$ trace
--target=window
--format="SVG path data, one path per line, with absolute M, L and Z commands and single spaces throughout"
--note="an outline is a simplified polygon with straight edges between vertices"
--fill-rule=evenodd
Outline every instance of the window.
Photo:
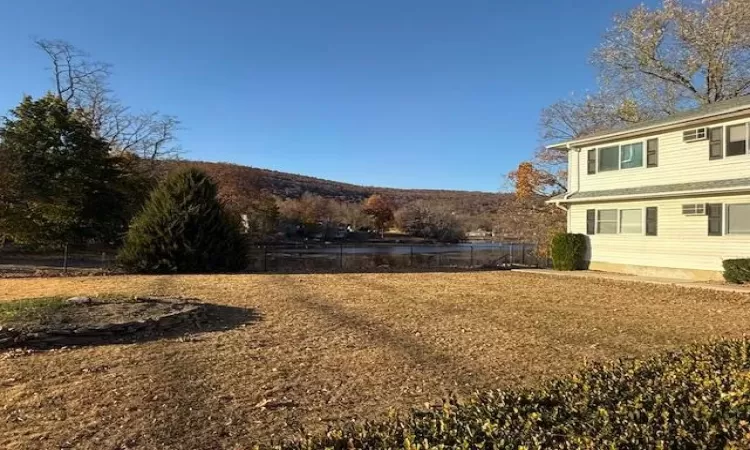
M 707 204 L 706 207 L 708 218 L 708 236 L 722 236 L 722 214 L 723 206 L 720 202 L 719 204 Z
M 651 168 L 652 167 L 658 167 L 658 139 L 651 139 L 647 141 L 647 167 Z
M 705 204 L 686 204 L 682 206 L 682 214 L 688 216 L 696 216 L 705 215 Z
M 750 204 L 728 204 L 726 214 L 727 230 L 727 234 L 750 234 Z
M 641 234 L 643 225 L 642 220 L 642 209 L 625 209 L 620 211 L 620 228 L 619 232 L 623 234 Z
M 601 171 L 619 170 L 619 146 L 612 146 L 612 147 L 599 148 L 599 160 L 598 169 L 601 173 Z
M 657 207 L 646 207 L 646 236 L 657 236 L 658 220 L 658 211 Z
M 726 127 L 727 131 L 726 156 L 734 156 L 747 154 L 747 124 L 742 124 L 740 125 L 730 126 Z
M 706 139 L 707 135 L 706 128 L 696 128 L 698 129 L 687 130 L 683 132 L 683 142 L 693 142 Z
M 596 172 L 596 149 L 592 149 L 587 151 L 587 173 L 590 174 L 595 174 Z
M 599 210 L 597 220 L 597 233 L 602 234 L 617 234 L 617 220 L 618 210 L 614 209 L 609 210 Z
M 620 148 L 620 168 L 622 169 L 638 167 L 643 167 L 643 145 L 642 141 L 637 143 L 622 145 Z

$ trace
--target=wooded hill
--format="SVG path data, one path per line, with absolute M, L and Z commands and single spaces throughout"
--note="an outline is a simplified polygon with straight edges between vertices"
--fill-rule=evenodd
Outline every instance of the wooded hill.
M 399 207 L 417 200 L 437 202 L 447 205 L 457 213 L 470 216 L 485 216 L 497 214 L 498 211 L 513 207 L 514 199 L 513 194 L 466 191 L 418 189 L 403 189 L 363 186 L 322 179 L 313 177 L 227 163 L 215 163 L 195 161 L 172 161 L 165 164 L 167 170 L 179 165 L 195 166 L 207 172 L 219 185 L 222 197 L 240 204 L 239 198 L 252 196 L 259 191 L 265 191 L 281 199 L 299 198 L 305 192 L 349 203 L 360 203 L 372 194 L 377 193 L 388 197 Z

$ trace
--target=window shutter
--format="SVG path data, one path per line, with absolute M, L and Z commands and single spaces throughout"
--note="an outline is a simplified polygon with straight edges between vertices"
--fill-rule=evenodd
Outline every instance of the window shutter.
M 586 216 L 586 234 L 591 235 L 595 234 L 596 226 L 596 210 L 592 209 L 588 209 Z
M 658 211 L 657 207 L 646 207 L 646 236 L 657 236 L 658 232 Z
M 709 154 L 709 159 L 723 159 L 723 136 L 722 127 L 716 127 L 710 129 Z
M 596 149 L 590 149 L 592 150 L 588 150 L 587 157 L 587 173 L 590 174 L 595 174 L 596 172 L 597 163 L 596 154 Z
M 658 139 L 651 139 L 647 141 L 647 167 L 658 167 Z
M 722 215 L 723 205 L 720 203 L 716 204 L 707 204 L 708 226 L 708 236 L 722 236 Z

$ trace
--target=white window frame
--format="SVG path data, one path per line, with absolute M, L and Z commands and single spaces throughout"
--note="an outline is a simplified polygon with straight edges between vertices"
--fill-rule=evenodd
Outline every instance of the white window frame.
M 596 213 L 595 218 L 595 231 L 594 235 L 600 235 L 598 234 L 614 236 L 612 235 L 639 236 L 646 236 L 646 207 L 635 207 L 631 208 L 609 208 L 595 209 Z M 621 230 L 621 212 L 624 210 L 641 210 L 641 231 L 638 233 L 623 233 Z M 600 211 L 616 211 L 615 218 L 615 233 L 604 233 L 600 232 Z M 607 223 L 612 223 L 612 221 L 607 221 Z
M 636 140 L 617 144 L 600 146 L 596 148 L 597 163 L 596 166 L 597 169 L 595 174 L 588 174 L 593 175 L 603 172 L 613 172 L 622 170 L 641 169 L 645 168 L 647 165 L 647 143 L 648 139 L 644 140 Z M 641 145 L 642 160 L 640 166 L 622 168 L 622 147 L 640 143 Z M 601 170 L 600 161 L 601 163 L 601 150 L 606 149 L 613 148 L 617 146 L 617 158 L 618 164 L 616 169 Z
M 722 161 L 726 158 L 733 158 L 750 157 L 750 122 L 740 122 L 742 123 L 727 124 L 712 126 L 707 126 L 706 129 L 709 130 L 713 128 L 721 128 L 722 138 L 722 158 L 711 159 L 710 161 Z M 727 155 L 727 147 L 728 143 L 727 128 L 745 124 L 746 128 L 746 150 L 745 154 L 739 155 Z M 710 131 L 706 132 L 710 134 Z M 695 143 L 700 141 L 694 141 Z M 710 136 L 709 141 L 710 143 Z
M 730 222 L 729 217 L 729 206 L 742 205 L 750 206 L 750 203 L 725 203 L 723 206 L 722 222 L 722 227 L 725 236 L 729 235 L 734 236 L 750 236 L 750 232 L 730 232 L 729 225 Z
M 619 208 L 604 208 L 602 209 L 596 209 L 596 223 L 595 234 L 599 234 L 614 235 L 620 234 L 619 231 Z M 607 232 L 600 232 L 600 222 L 601 224 L 600 213 L 603 211 L 615 211 L 615 218 L 614 222 L 615 226 L 615 231 L 611 233 Z M 608 220 L 606 223 L 611 223 L 613 222 Z
M 623 208 L 618 210 L 618 234 L 631 235 L 645 235 L 645 213 L 644 208 Z M 622 211 L 640 211 L 640 232 L 622 232 Z

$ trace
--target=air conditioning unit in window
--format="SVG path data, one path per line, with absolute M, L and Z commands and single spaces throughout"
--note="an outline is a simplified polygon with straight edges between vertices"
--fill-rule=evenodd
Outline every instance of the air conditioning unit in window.
M 702 216 L 706 214 L 705 204 L 686 204 L 682 206 L 682 211 L 683 215 L 690 216 Z
M 698 128 L 690 130 L 683 131 L 683 142 L 694 142 L 707 139 L 707 130 L 704 126 L 703 128 Z

